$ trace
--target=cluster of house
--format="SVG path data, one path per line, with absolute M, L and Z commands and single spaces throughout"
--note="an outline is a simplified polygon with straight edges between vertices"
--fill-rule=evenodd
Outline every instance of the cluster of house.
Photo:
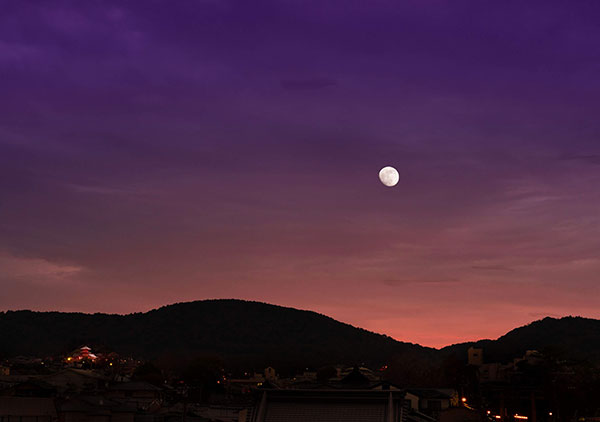
M 257 391 L 257 398 L 251 417 L 247 420 L 255 422 L 345 421 L 414 422 L 427 422 L 480 421 L 480 415 L 468 407 L 456 390 L 439 388 L 407 388 L 381 380 L 379 376 L 367 367 L 346 367 L 338 366 L 334 376 L 324 381 L 317 379 L 317 372 L 307 371 L 300 375 L 292 378 L 278 378 L 273 368 L 266 368 L 264 374 L 254 374 L 251 378 L 230 380 L 232 385 L 248 387 L 246 383 L 250 380 L 263 388 Z
M 155 385 L 141 381 L 132 380 L 126 375 L 116 376 L 108 371 L 87 368 L 82 361 L 99 359 L 87 346 L 62 359 L 62 366 L 32 374 L 4 366 L 0 367 L 0 421 L 5 422 L 74 422 L 78 421 L 161 422 L 177 421 L 198 422 L 218 421 L 225 422 L 270 422 L 321 421 L 436 422 L 479 420 L 476 412 L 469 411 L 454 389 L 415 389 L 394 385 L 381 380 L 376 373 L 365 367 L 339 367 L 325 380 L 319 379 L 317 372 L 308 370 L 293 378 L 280 378 L 272 367 L 267 368 L 261 373 L 253 373 L 241 378 L 224 378 L 220 380 L 226 387 L 223 394 L 215 395 L 209 403 L 195 403 L 182 394 L 180 385 Z
M 527 375 L 523 371 L 524 367 L 535 368 L 545 361 L 543 354 L 536 350 L 527 350 L 523 356 L 514 358 L 508 362 L 484 362 L 483 348 L 469 347 L 468 352 L 468 364 L 476 368 L 480 392 L 485 399 L 488 408 L 486 412 L 490 420 L 512 420 L 518 422 L 535 422 L 539 420 L 554 421 L 558 416 L 553 404 L 553 398 L 548 396 L 547 391 L 535 382 L 527 379 Z M 570 375 L 564 370 L 567 368 L 562 368 L 561 375 Z
M 540 364 L 543 360 L 543 356 L 538 350 L 527 350 L 522 357 L 515 357 L 512 361 L 507 363 L 493 362 L 484 362 L 483 357 L 483 349 L 479 348 L 471 347 L 468 350 L 468 364 L 478 367 L 479 379 L 481 383 L 502 382 L 509 381 L 514 374 L 518 372 L 519 365 L 523 363 L 534 366 Z
M 9 422 L 16 421 L 22 422 L 81 421 L 120 420 L 133 422 L 138 409 L 149 409 L 160 406 L 163 395 L 163 389 L 148 383 L 135 381 L 121 382 L 113 382 L 112 378 L 95 370 L 67 367 L 48 374 L 36 375 L 26 375 L 15 373 L 0 376 L 0 420 Z

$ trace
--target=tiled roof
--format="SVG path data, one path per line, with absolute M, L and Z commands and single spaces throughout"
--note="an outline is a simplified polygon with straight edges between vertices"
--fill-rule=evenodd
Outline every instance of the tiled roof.
M 350 422 L 368 422 L 372 421 L 385 422 L 385 405 L 379 404 L 343 403 L 270 403 L 267 408 L 266 414 L 264 422 L 305 422 L 309 421 L 320 422 L 337 422 L 341 421 Z
M 399 422 L 404 402 L 404 391 L 358 390 L 354 389 L 346 390 L 335 390 L 273 390 L 264 392 L 256 413 L 256 422 L 365 422 Z
M 408 388 L 407 391 L 421 398 L 434 399 L 450 399 L 451 397 L 450 395 L 438 389 L 416 388 Z
M 57 413 L 53 399 L 49 398 L 10 397 L 0 397 L 0 416 L 47 416 L 56 417 Z
M 119 383 L 114 385 L 110 387 L 111 390 L 124 391 L 162 391 L 162 389 L 152 384 L 146 382 L 140 381 L 129 381 L 131 382 Z
M 111 412 L 136 412 L 136 407 L 130 404 L 123 403 L 100 396 L 79 396 L 74 398 L 66 400 L 60 404 L 60 410 L 63 412 L 93 412 L 96 414 L 111 414 Z

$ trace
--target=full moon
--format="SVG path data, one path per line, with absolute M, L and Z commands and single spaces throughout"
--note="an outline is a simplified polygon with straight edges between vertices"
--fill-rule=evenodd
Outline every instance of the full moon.
M 386 166 L 380 170 L 379 175 L 380 180 L 384 185 L 388 187 L 392 187 L 396 185 L 399 181 L 399 173 L 395 168 L 390 166 Z

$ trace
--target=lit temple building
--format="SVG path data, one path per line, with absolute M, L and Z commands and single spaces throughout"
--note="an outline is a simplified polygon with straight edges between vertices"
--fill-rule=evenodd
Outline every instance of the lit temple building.
M 67 362 L 73 363 L 77 362 L 88 361 L 94 361 L 98 358 L 95 354 L 91 353 L 91 348 L 87 346 L 82 346 L 81 348 L 77 349 L 73 352 L 66 358 Z

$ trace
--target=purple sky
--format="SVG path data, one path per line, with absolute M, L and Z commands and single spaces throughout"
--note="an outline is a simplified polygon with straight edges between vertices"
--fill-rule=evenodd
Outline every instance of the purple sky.
M 143 311 L 173 302 L 210 298 L 243 298 L 308 309 L 403 340 L 435 346 L 484 337 L 495 337 L 514 327 L 545 316 L 581 315 L 600 318 L 600 30 L 599 1 L 320 1 L 32 1 L 6 0 L 0 18 L 0 309 L 23 309 L 117 312 Z M 387 164 L 399 168 L 401 184 L 387 189 L 377 179 L 378 170 Z

